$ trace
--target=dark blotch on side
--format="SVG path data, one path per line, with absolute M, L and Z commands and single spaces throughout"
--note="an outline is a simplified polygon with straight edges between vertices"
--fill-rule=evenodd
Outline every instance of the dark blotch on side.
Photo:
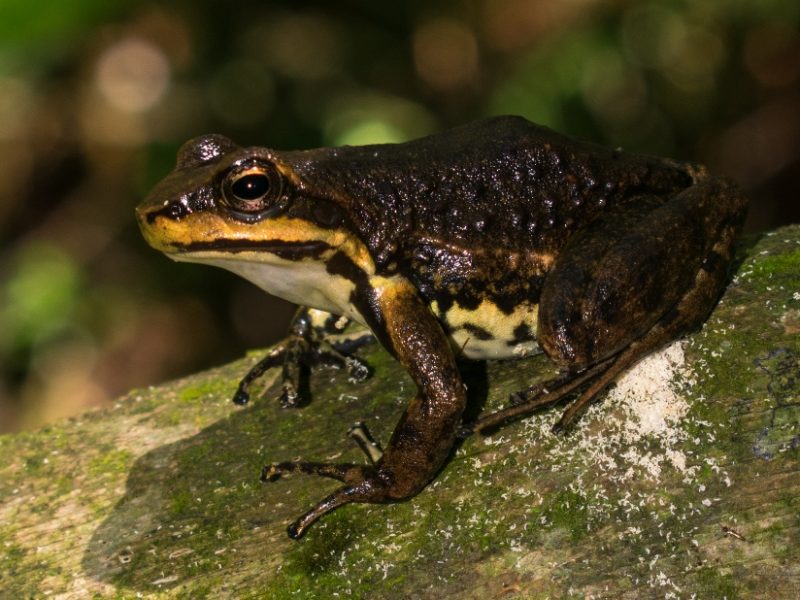
M 486 341 L 494 339 L 494 335 L 487 330 L 481 327 L 471 323 L 465 323 L 462 328 L 470 334 L 470 335 L 479 340 Z
M 536 339 L 534 332 L 531 329 L 526 323 L 521 323 L 515 327 L 512 333 L 513 337 L 507 343 L 508 346 L 515 346 L 521 343 L 533 341 Z

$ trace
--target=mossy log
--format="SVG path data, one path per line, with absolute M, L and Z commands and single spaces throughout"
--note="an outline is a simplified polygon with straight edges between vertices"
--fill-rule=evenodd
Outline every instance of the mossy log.
M 378 439 L 386 440 L 413 390 L 401 367 L 375 345 L 361 352 L 375 372 L 365 384 L 351 384 L 344 373 L 317 370 L 311 377 L 312 404 L 296 411 L 279 408 L 273 373 L 261 398 L 242 410 L 229 402 L 238 379 L 256 357 L 155 388 L 134 391 L 111 407 L 39 430 L 0 437 L 0 595 L 4 598 L 169 597 L 201 598 L 798 598 L 800 594 L 800 227 L 794 225 L 743 243 L 733 281 L 703 329 L 639 364 L 564 437 L 549 433 L 561 409 L 548 409 L 486 437 L 474 436 L 460 445 L 433 484 L 409 502 L 383 506 L 349 505 L 328 516 L 299 542 L 287 538 L 284 527 L 337 483 L 299 476 L 264 485 L 257 480 L 262 463 L 295 458 L 361 461 L 358 449 L 344 436 L 351 423 L 364 419 Z M 545 359 L 465 366 L 472 413 L 504 405 L 509 393 L 553 373 Z

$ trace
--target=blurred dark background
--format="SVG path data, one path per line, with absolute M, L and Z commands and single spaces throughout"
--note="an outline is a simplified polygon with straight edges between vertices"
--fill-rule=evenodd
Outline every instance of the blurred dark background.
M 133 221 L 133 209 L 152 184 L 171 169 L 180 143 L 200 133 L 221 132 L 240 142 L 284 149 L 405 140 L 491 114 L 515 113 L 570 134 L 626 149 L 699 161 L 737 180 L 753 200 L 747 230 L 760 231 L 799 219 L 800 129 L 800 3 L 795 0 L 621 1 L 577 0 L 474 0 L 385 2 L 370 0 L 196 3 L 187 1 L 2 0 L 0 12 L 0 431 L 28 428 L 108 401 L 123 392 L 234 358 L 280 337 L 294 308 L 217 269 L 173 263 L 145 246 Z

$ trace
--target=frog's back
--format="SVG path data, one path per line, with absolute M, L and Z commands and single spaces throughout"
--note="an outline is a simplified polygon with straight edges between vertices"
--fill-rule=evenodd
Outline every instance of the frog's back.
M 568 233 L 608 207 L 626 200 L 635 194 L 652 193 L 660 195 L 683 188 L 692 183 L 686 169 L 678 163 L 626 153 L 569 138 L 519 117 L 493 117 L 406 143 L 324 149 L 289 154 L 295 170 L 315 187 L 317 196 L 336 189 L 337 201 L 346 204 L 356 226 L 377 258 L 389 261 L 398 249 L 422 238 L 442 244 L 471 248 L 491 246 L 511 250 L 557 251 Z
M 417 183 L 421 193 L 413 194 L 411 200 L 417 220 L 430 235 L 448 236 L 467 244 L 491 239 L 498 245 L 539 250 L 559 244 L 567 231 L 590 220 L 609 207 L 644 193 L 662 195 L 688 187 L 692 181 L 684 165 L 659 158 L 631 154 L 573 139 L 519 117 L 496 117 L 409 144 L 409 162 L 414 165 L 427 165 L 435 176 L 422 174 Z

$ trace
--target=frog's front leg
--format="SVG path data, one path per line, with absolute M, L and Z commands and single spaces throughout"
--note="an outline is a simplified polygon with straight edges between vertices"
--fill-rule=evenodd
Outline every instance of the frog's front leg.
M 307 403 L 308 399 L 303 379 L 308 369 L 318 365 L 347 370 L 351 379 L 355 381 L 362 381 L 369 376 L 369 367 L 350 353 L 371 340 L 371 333 L 364 331 L 353 337 L 341 338 L 337 344 L 327 340 L 329 336 L 342 334 L 350 323 L 350 319 L 315 309 L 301 307 L 294 316 L 286 339 L 252 367 L 242 379 L 233 398 L 234 403 L 242 405 L 249 403 L 251 385 L 270 368 L 282 366 L 282 388 L 280 400 L 282 407 L 296 407 Z
M 368 465 L 313 463 L 304 461 L 267 465 L 264 469 L 263 478 L 272 480 L 285 473 L 300 472 L 338 479 L 346 483 L 293 523 L 288 530 L 290 537 L 299 539 L 313 522 L 341 505 L 353 502 L 366 503 L 388 503 L 407 499 L 418 493 L 436 474 L 451 452 L 466 401 L 465 390 L 450 346 L 440 325 L 409 282 L 399 277 L 388 279 L 373 276 L 367 289 L 359 290 L 359 308 L 370 323 L 376 335 L 409 372 L 419 389 L 395 429 L 387 447 L 376 463 Z

